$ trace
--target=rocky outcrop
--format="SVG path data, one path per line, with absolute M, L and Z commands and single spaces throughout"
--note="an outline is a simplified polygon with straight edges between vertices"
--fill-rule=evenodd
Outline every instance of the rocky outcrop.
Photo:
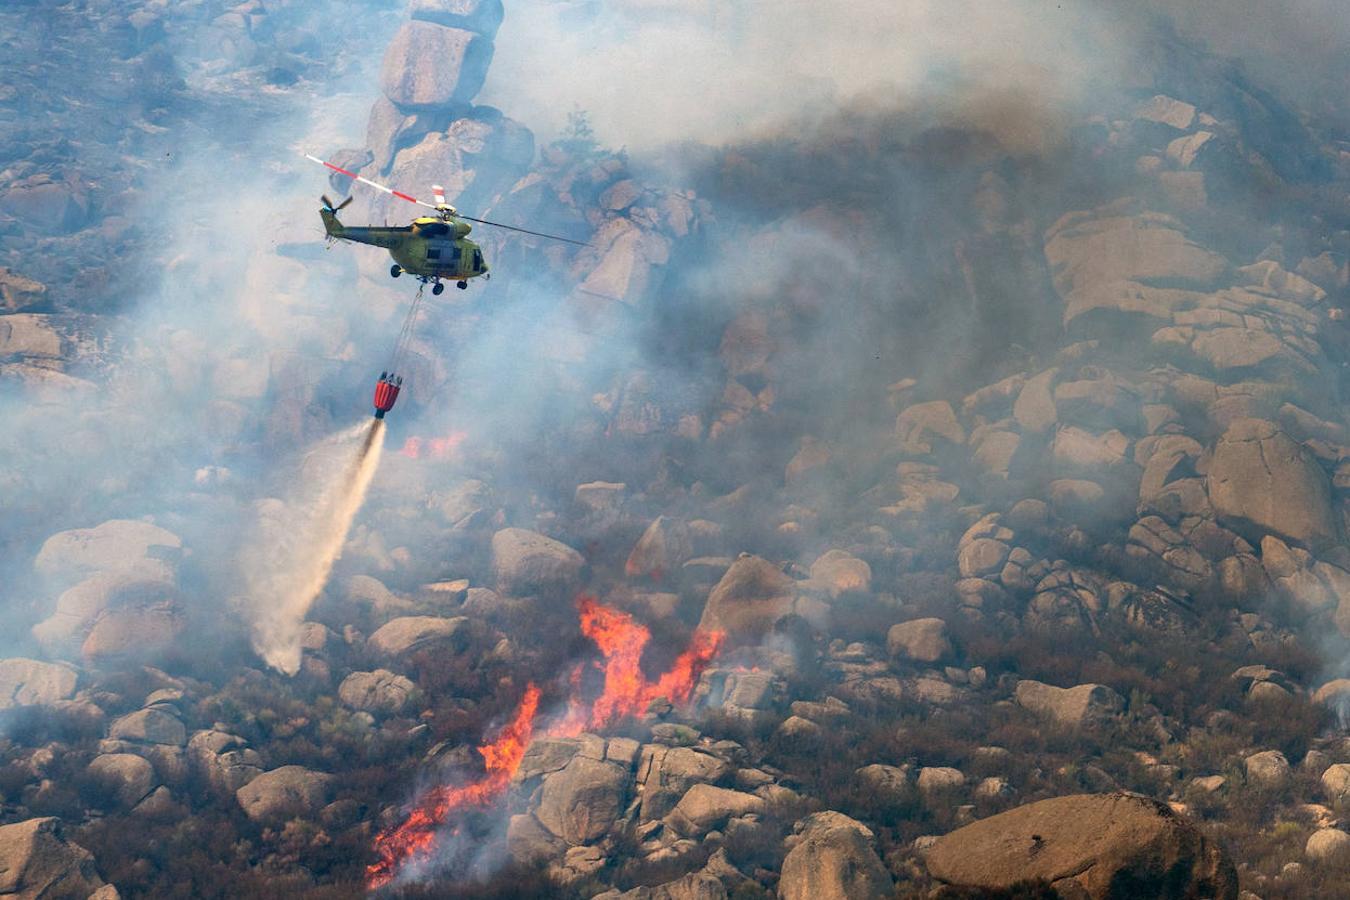
M 1166 898 L 1201 896 L 1237 900 L 1238 878 L 1232 861 L 1194 825 L 1161 803 L 1142 797 L 1117 793 L 1104 795 L 1074 795 L 1039 801 L 975 822 L 938 839 L 924 857 L 929 872 L 940 882 L 956 886 L 998 891 L 1024 881 L 1043 880 L 1062 892 L 1076 889 L 1091 898 L 1116 897 L 1123 889 L 1133 895 Z
M 0 895 L 15 900 L 84 900 L 105 886 L 96 869 L 94 859 L 88 851 L 65 838 L 60 820 L 48 816 L 0 826 Z
M 1081 292 L 1096 290 L 1099 286 L 1127 283 L 1203 289 L 1214 286 L 1229 267 L 1225 259 L 1188 239 L 1183 223 L 1169 215 L 1147 212 L 1130 212 L 1130 204 L 1122 203 L 1092 211 L 1067 213 L 1048 230 L 1045 251 L 1057 289 L 1071 308 L 1083 303 Z

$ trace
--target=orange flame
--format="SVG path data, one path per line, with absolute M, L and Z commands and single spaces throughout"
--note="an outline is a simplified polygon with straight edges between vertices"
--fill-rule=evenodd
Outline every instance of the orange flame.
M 654 700 L 662 696 L 673 703 L 686 703 L 702 673 L 719 651 L 724 635 L 720 632 L 695 632 L 688 647 L 656 681 L 649 681 L 641 671 L 640 659 L 651 632 L 624 612 L 599 604 L 594 597 L 582 596 L 578 602 L 582 632 L 596 642 L 604 659 L 605 683 L 602 693 L 588 707 L 574 698 L 567 714 L 544 731 L 549 737 L 571 737 L 586 729 L 603 727 L 622 717 L 639 714 Z M 390 883 L 398 867 L 413 857 L 426 857 L 433 847 L 436 831 L 458 808 L 487 805 L 504 791 L 520 765 L 533 734 L 540 690 L 530 683 L 515 716 L 494 742 L 480 747 L 487 773 L 476 782 L 453 788 L 445 786 L 432 789 L 418 803 L 404 823 L 378 836 L 374 846 L 381 859 L 367 868 L 367 885 L 373 890 Z M 571 684 L 574 694 L 579 690 L 580 666 L 572 673 Z
M 467 436 L 466 431 L 452 431 L 444 437 L 423 438 L 419 436 L 409 436 L 399 452 L 403 456 L 413 459 L 417 459 L 425 457 L 435 459 L 448 459 L 454 457 Z
M 403 824 L 378 836 L 374 845 L 380 860 L 367 867 L 367 880 L 371 889 L 377 889 L 392 880 L 396 867 L 412 857 L 427 855 L 434 843 L 436 830 L 454 810 L 469 806 L 486 806 L 502 792 L 519 766 L 531 739 L 540 696 L 540 689 L 531 683 L 527 688 L 513 719 L 502 731 L 497 740 L 478 748 L 484 759 L 485 775 L 477 781 L 458 787 L 441 786 L 431 790 L 419 803 Z
M 596 642 L 604 659 L 605 684 L 602 694 L 592 702 L 588 716 L 577 702 L 561 726 L 572 733 L 580 733 L 581 727 L 602 728 L 622 717 L 640 714 L 655 698 L 664 697 L 672 703 L 682 703 L 687 700 L 699 676 L 720 648 L 723 636 L 720 632 L 695 632 L 688 649 L 678 657 L 671 669 L 654 682 L 647 680 L 640 667 L 641 655 L 650 638 L 650 631 L 626 613 L 600 604 L 592 596 L 582 596 L 578 603 L 582 633 Z

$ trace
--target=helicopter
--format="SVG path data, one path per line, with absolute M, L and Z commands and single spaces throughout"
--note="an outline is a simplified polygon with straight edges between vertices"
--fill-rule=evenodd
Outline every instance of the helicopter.
M 473 222 L 586 247 L 585 242 L 499 223 L 463 214 L 447 203 L 442 186 L 432 185 L 434 203 L 429 203 L 385 186 L 309 154 L 305 154 L 306 158 L 358 182 L 398 198 L 433 210 L 435 214 L 417 217 L 407 226 L 347 226 L 338 220 L 338 213 L 353 201 L 351 195 L 336 206 L 326 195 L 320 196 L 323 203 L 320 212 L 327 239 L 359 242 L 387 249 L 394 261 L 389 274 L 396 279 L 406 272 L 424 284 L 431 283 L 433 295 L 440 295 L 444 289 L 442 279 L 453 280 L 459 289 L 467 289 L 469 279 L 479 277 L 490 278 L 490 271 L 478 244 L 468 239 Z

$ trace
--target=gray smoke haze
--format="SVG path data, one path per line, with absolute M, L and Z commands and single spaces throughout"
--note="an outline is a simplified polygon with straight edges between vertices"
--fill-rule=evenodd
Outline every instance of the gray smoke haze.
M 641 151 L 679 140 L 722 142 L 796 126 L 798 118 L 869 98 L 888 106 L 944 100 L 964 119 L 986 123 L 977 110 L 960 111 L 976 96 L 1025 97 L 1019 105 L 1042 121 L 1101 92 L 1132 84 L 1142 59 L 1152 52 L 1159 24 L 1221 56 L 1233 58 L 1258 81 L 1320 112 L 1335 112 L 1343 128 L 1345 104 L 1337 87 L 1350 72 L 1344 48 L 1350 39 L 1350 20 L 1339 0 L 1300 0 L 1276 5 L 1258 0 L 1151 0 L 1143 3 L 1097 0 L 1063 2 L 954 0 L 897 3 L 873 0 L 826 6 L 807 0 L 738 0 L 688 3 L 659 0 L 538 0 L 509 6 L 483 99 L 507 110 L 546 137 L 558 133 L 574 108 L 589 111 L 602 142 Z M 1038 147 L 1046 134 L 1015 127 L 999 136 L 1015 150 L 1018 132 Z
M 337 50 L 329 81 L 301 81 L 288 90 L 221 78 L 198 54 L 192 34 L 174 35 L 173 44 L 193 109 L 182 112 L 161 159 L 143 159 L 140 189 L 122 215 L 155 237 L 151 256 L 128 265 L 144 289 L 116 299 L 122 315 L 102 319 L 85 341 L 96 366 L 0 397 L 0 411 L 10 424 L 0 441 L 5 474 L 0 490 L 7 517 L 0 564 L 7 576 L 4 652 L 29 652 L 28 626 L 48 613 L 60 584 L 33 577 L 32 557 L 46 536 L 64 529 L 90 527 L 110 518 L 148 519 L 181 535 L 188 550 L 179 575 L 189 614 L 213 623 L 242 584 L 235 557 L 242 536 L 256 527 L 255 502 L 286 487 L 279 474 L 290 471 L 309 443 L 369 417 L 367 394 L 387 335 L 369 321 L 384 319 L 347 288 L 348 270 L 319 270 L 288 255 L 287 245 L 313 245 L 321 232 L 315 212 L 321 179 L 301 179 L 292 154 L 361 127 L 373 93 L 370 71 L 398 19 L 374 6 L 367 10 L 364 35 L 341 28 L 334 35 L 366 49 L 358 65 Z M 282 21 L 305 22 L 333 11 L 326 2 L 280 12 Z M 331 360 L 361 359 L 361 377 L 347 385 Z M 184 643 L 211 646 L 219 640 L 189 628 Z
M 886 103 L 915 102 L 926 96 L 987 93 L 1035 95 L 1043 109 L 1053 109 L 1114 78 L 1120 56 L 1103 44 L 1105 20 L 1092 5 L 1051 5 L 1025 0 L 1006 2 L 863 2 L 826 6 L 807 0 L 738 0 L 726 3 L 633 2 L 529 3 L 510 7 L 483 96 L 547 134 L 559 131 L 574 108 L 588 110 L 602 142 L 641 151 L 676 141 L 722 142 L 795 125 L 798 118 L 872 96 Z
M 485 479 L 505 496 L 563 498 L 567 484 L 622 476 L 630 461 L 611 453 L 564 458 L 552 452 L 564 425 L 600 444 L 607 422 L 603 407 L 577 388 L 611 389 L 619 372 L 639 369 L 670 408 L 706 415 L 722 388 L 716 342 L 731 315 L 792 298 L 785 364 L 818 370 L 812 389 L 777 400 L 806 432 L 866 441 L 864 422 L 884 428 L 886 410 L 854 408 L 865 388 L 912 375 L 927 383 L 978 382 L 1001 363 L 988 349 L 1040 345 L 1059 325 L 1001 314 L 999 297 L 1046 289 L 1018 271 L 982 283 L 951 260 L 957 236 L 979 225 L 950 218 L 951 198 L 1010 189 L 1021 215 L 1032 238 L 1045 226 L 1038 213 L 1071 176 L 1028 166 L 1003 176 L 987 172 L 994 158 L 1051 158 L 1068 137 L 1070 114 L 1093 98 L 1131 84 L 1130 68 L 1147 38 L 1140 12 L 1110 3 L 860 3 L 837 7 L 805 2 L 670 3 L 632 2 L 509 3 L 482 103 L 493 103 L 549 140 L 578 108 L 589 112 L 601 143 L 632 150 L 634 168 L 657 183 L 694 187 L 717 206 L 717 226 L 660 290 L 661 308 L 599 329 L 562 280 L 546 275 L 535 245 L 482 234 L 497 277 L 490 287 L 434 303 L 418 329 L 424 351 L 390 427 L 394 451 L 409 438 L 465 433 L 463 452 L 447 462 L 388 455 L 353 537 L 359 543 L 377 529 L 385 545 L 364 547 L 365 560 L 387 560 L 397 546 L 413 561 L 396 576 L 407 582 L 454 573 L 462 563 L 396 510 L 401 505 L 438 506 L 467 479 Z M 16 596 L 45 607 L 44 589 L 27 581 L 33 552 L 47 534 L 117 516 L 152 517 L 187 541 L 205 605 L 219 605 L 240 583 L 235 554 L 261 500 L 286 494 L 285 476 L 307 448 L 366 416 L 371 382 L 395 336 L 411 287 L 387 279 L 385 254 L 367 247 L 321 248 L 315 205 L 323 174 L 297 154 L 360 144 L 383 46 L 398 20 L 371 7 L 359 64 L 336 80 L 277 97 L 264 129 L 221 120 L 180 148 L 129 215 L 162 233 L 161 280 L 105 342 L 119 362 L 107 381 L 44 401 L 16 395 L 3 398 L 6 508 L 20 511 L 25 534 L 5 543 Z M 1247 21 L 1203 4 L 1147 10 L 1176 17 L 1180 31 L 1293 78 L 1298 47 L 1335 69 L 1325 36 L 1253 4 L 1245 11 L 1272 25 L 1259 40 Z M 705 460 L 700 471 L 715 490 L 732 490 L 751 472 L 775 469 L 796 449 L 767 434 L 744 458 Z M 725 180 L 719 158 L 698 144 L 734 145 L 755 163 L 748 174 Z M 14 601 L 6 611 L 27 626 L 34 609 Z M 784 155 L 769 142 L 787 135 L 800 153 Z M 874 219 L 860 227 L 843 214 L 852 205 Z M 188 83 L 209 88 L 210 74 L 188 68 Z M 359 223 L 367 200 L 359 196 L 344 218 Z M 814 247 L 823 265 L 802 263 L 803 246 Z M 956 140 L 940 129 L 965 129 L 983 137 Z M 775 237 L 741 243 L 772 224 Z

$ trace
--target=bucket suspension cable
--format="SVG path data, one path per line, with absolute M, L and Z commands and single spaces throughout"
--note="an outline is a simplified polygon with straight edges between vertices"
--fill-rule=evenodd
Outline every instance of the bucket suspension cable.
M 392 352 L 388 369 L 391 373 L 400 371 L 404 363 L 414 335 L 417 321 L 424 297 L 425 285 L 420 285 L 403 323 Z

